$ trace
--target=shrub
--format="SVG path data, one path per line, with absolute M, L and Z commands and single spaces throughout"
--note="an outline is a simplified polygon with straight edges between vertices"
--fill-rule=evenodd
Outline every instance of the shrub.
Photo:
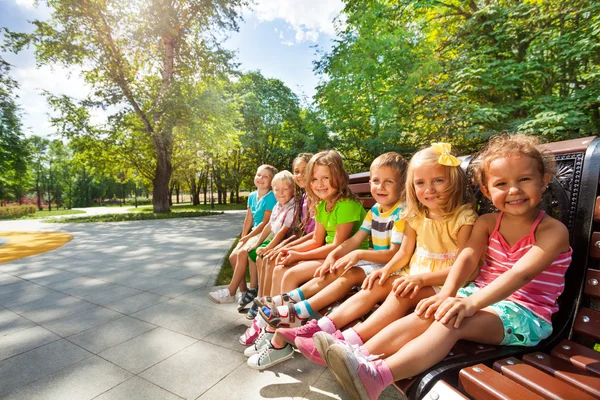
M 35 214 L 38 208 L 34 205 L 22 205 L 20 206 L 12 206 L 0 207 L 0 216 L 13 216 L 29 214 Z

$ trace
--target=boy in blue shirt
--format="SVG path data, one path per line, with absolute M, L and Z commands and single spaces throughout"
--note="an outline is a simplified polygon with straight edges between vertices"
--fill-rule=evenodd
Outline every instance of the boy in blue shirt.
M 264 227 L 269 223 L 271 213 L 276 203 L 276 199 L 271 189 L 271 182 L 278 169 L 270 165 L 260 165 L 253 180 L 257 190 L 251 193 L 248 198 L 248 206 L 241 237 L 236 247 L 230 255 L 230 262 L 234 271 L 233 277 L 228 287 L 209 293 L 209 298 L 214 302 L 219 304 L 226 303 L 233 303 L 235 299 L 235 294 L 238 288 L 244 293 L 244 297 L 250 297 L 249 303 L 257 294 L 258 279 L 256 268 L 250 268 L 250 287 L 246 288 L 245 271 L 248 264 L 248 250 L 254 248 Z

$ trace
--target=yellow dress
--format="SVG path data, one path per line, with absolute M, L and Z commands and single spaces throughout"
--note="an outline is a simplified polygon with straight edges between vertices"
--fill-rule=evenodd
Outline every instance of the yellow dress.
M 461 227 L 467 225 L 474 225 L 477 215 L 470 204 L 459 206 L 457 212 L 443 219 L 435 220 L 422 216 L 406 222 L 416 231 L 416 248 L 410 262 L 409 274 L 414 275 L 424 273 L 435 272 L 452 266 L 456 258 L 458 233 Z

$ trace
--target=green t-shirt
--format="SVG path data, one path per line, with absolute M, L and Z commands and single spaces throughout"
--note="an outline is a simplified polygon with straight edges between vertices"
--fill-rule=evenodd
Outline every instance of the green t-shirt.
M 357 201 L 344 199 L 337 201 L 331 213 L 326 211 L 326 202 L 322 201 L 318 204 L 315 218 L 316 222 L 322 224 L 326 231 L 325 243 L 329 244 L 333 243 L 338 223 L 339 224 L 354 222 L 351 235 L 353 235 L 359 230 L 363 220 L 366 215 L 366 212 L 361 203 Z M 359 247 L 359 249 L 367 249 L 369 244 L 368 236 Z

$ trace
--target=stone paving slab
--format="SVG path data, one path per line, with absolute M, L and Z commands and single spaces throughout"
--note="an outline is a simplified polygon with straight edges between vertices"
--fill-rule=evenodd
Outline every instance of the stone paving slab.
M 0 265 L 0 399 L 110 400 L 243 399 L 343 399 L 347 398 L 326 368 L 314 365 L 300 355 L 265 372 L 249 369 L 238 338 L 250 323 L 234 304 L 218 305 L 208 299 L 223 259 L 243 221 L 244 211 L 219 216 L 190 219 L 88 224 L 43 224 L 38 221 L 0 221 L 0 231 L 60 231 L 72 234 L 75 239 L 55 251 Z

